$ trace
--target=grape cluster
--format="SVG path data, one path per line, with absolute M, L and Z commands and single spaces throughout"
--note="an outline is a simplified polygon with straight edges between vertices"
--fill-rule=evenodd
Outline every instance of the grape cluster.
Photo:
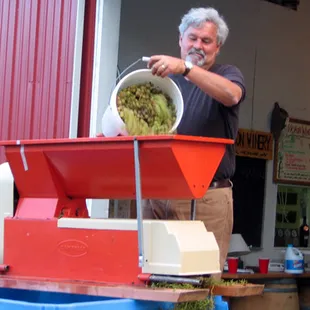
M 132 85 L 119 91 L 117 98 L 117 106 L 119 114 L 126 126 L 126 129 L 129 135 L 143 135 L 166 134 L 170 131 L 176 119 L 176 110 L 171 98 L 167 94 L 163 93 L 160 89 L 155 87 L 151 82 Z

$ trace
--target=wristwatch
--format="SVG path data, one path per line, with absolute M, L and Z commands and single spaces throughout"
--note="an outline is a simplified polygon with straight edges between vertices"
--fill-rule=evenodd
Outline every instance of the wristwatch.
M 193 67 L 193 64 L 189 61 L 185 61 L 184 63 L 185 67 L 185 71 L 183 72 L 183 76 L 186 76 L 190 71 Z

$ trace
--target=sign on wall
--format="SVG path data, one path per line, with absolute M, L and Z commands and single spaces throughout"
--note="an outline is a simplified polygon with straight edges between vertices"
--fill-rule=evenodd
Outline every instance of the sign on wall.
M 304 185 L 310 186 L 310 122 L 302 120 L 294 119 L 290 118 L 286 128 L 284 128 L 278 141 L 276 141 L 274 167 L 274 182 L 277 183 Z
M 258 158 L 267 160 L 271 160 L 273 157 L 273 138 L 271 133 L 251 130 L 243 129 L 239 129 L 235 144 L 236 146 L 236 155 L 239 156 Z

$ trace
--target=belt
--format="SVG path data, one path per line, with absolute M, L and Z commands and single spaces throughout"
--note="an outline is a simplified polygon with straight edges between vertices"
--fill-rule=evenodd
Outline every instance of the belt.
M 222 179 L 224 180 L 215 181 L 211 182 L 211 183 L 209 187 L 209 189 L 224 188 L 228 187 L 232 187 L 232 184 L 230 180 L 228 179 Z

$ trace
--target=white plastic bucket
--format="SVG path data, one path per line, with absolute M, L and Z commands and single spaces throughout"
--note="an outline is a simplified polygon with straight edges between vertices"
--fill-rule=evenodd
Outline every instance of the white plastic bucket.
M 173 103 L 176 107 L 176 120 L 173 126 L 170 131 L 171 132 L 177 129 L 182 117 L 184 108 L 184 104 L 182 95 L 178 87 L 173 80 L 168 77 L 163 78 L 161 77 L 155 76 L 152 74 L 150 69 L 141 69 L 132 72 L 127 75 L 121 79 L 114 89 L 110 98 L 110 102 L 102 118 L 102 132 L 104 136 L 109 137 L 114 137 L 120 134 L 123 135 L 128 135 L 126 130 L 125 125 L 118 112 L 116 101 L 118 92 L 122 89 L 132 85 L 150 82 L 156 87 L 160 88 L 164 92 L 171 97 Z

